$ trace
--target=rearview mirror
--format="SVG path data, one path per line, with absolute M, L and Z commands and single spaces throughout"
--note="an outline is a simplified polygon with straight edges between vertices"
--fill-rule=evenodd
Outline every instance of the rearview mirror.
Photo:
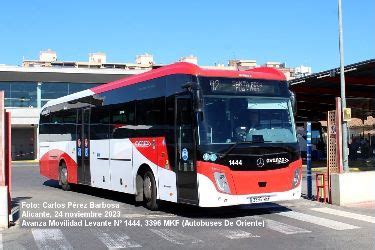
M 293 115 L 296 116 L 297 112 L 297 105 L 296 96 L 294 92 L 293 91 L 289 91 L 290 93 L 290 99 L 292 107 Z
M 189 82 L 185 84 L 182 87 L 186 89 L 193 94 L 194 111 L 198 112 L 202 112 L 203 100 L 202 96 L 202 92 L 201 88 L 197 82 Z

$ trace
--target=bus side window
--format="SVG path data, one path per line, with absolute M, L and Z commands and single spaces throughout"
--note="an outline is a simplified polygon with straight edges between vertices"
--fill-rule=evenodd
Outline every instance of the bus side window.
M 56 111 L 58 112 L 52 112 L 51 115 L 51 122 L 49 128 L 50 136 L 49 138 L 50 142 L 59 141 L 64 140 L 63 135 L 65 134 L 64 130 L 62 112 L 60 111 Z
M 131 102 L 127 103 L 121 104 L 111 108 L 110 126 L 110 130 L 111 138 L 115 139 L 128 138 L 132 136 L 132 132 L 135 119 L 135 107 L 134 102 Z
M 64 136 L 64 140 L 71 140 L 75 141 L 76 139 L 76 127 L 77 111 L 74 109 L 70 109 L 72 110 L 65 110 L 61 112 L 62 120 L 62 124 Z
M 157 134 L 160 134 L 160 131 L 163 127 L 165 123 L 164 121 L 165 99 L 164 97 L 159 97 L 161 98 L 145 99 L 147 100 L 137 101 L 136 108 L 136 124 L 138 128 L 137 132 L 140 134 L 137 136 L 157 136 Z
M 105 108 L 93 108 L 91 109 L 90 122 L 90 140 L 109 139 L 109 110 Z
M 49 136 L 50 130 L 49 132 L 50 125 L 50 121 L 51 117 L 49 113 L 45 114 L 43 114 L 40 116 L 39 129 L 39 138 L 40 142 L 49 142 Z

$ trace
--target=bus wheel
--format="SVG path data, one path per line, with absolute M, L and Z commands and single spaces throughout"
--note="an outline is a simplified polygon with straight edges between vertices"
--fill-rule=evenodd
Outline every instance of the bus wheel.
M 67 168 L 65 162 L 62 162 L 61 167 L 60 165 L 59 176 L 59 183 L 64 191 L 69 191 L 71 188 L 68 182 L 68 173 Z
M 153 211 L 158 209 L 158 205 L 156 195 L 157 191 L 156 188 L 156 184 L 155 179 L 152 173 L 153 172 L 147 171 L 144 176 L 143 188 L 145 201 L 146 207 L 151 210 L 153 210 Z

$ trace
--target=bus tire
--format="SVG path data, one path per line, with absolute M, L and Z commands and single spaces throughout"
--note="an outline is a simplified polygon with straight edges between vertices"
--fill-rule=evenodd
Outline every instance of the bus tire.
M 68 182 L 68 173 L 67 168 L 65 162 L 62 162 L 59 169 L 59 183 L 61 187 L 64 191 L 68 191 L 71 190 L 71 187 L 69 183 Z
M 156 184 L 154 176 L 152 172 L 151 171 L 147 171 L 144 176 L 143 187 L 144 198 L 145 204 L 147 208 L 153 211 L 158 210 L 157 193 Z

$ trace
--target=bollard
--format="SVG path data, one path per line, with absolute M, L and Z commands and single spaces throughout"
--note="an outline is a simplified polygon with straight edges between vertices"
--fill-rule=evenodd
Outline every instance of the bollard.
M 311 164 L 311 122 L 307 122 L 306 136 L 307 146 L 306 156 L 307 160 L 307 196 L 310 200 L 312 197 L 312 183 Z

